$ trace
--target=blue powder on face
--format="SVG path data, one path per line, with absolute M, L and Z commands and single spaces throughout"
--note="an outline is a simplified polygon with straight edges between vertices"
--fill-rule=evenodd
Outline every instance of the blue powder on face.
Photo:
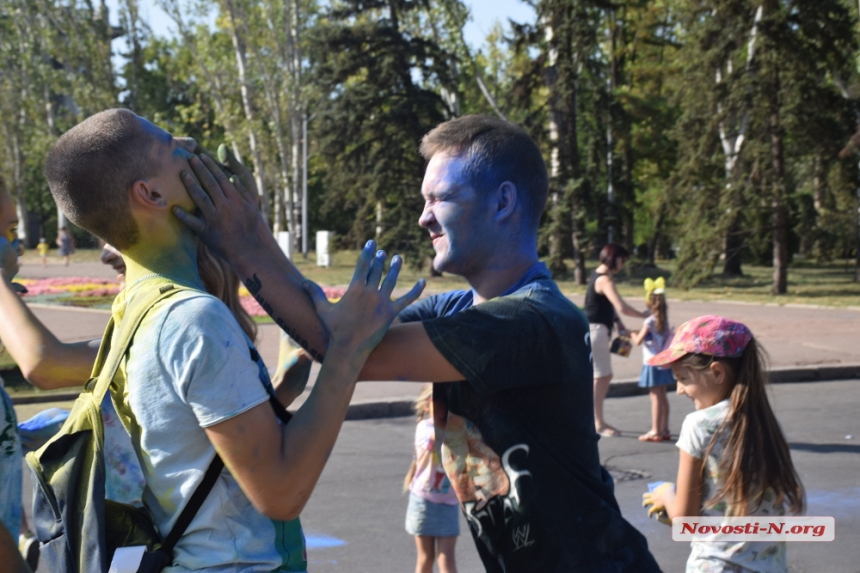
M 172 153 L 173 156 L 177 156 L 183 159 L 188 160 L 193 154 L 181 147 L 177 146 Z
M 163 129 L 149 121 L 143 118 L 140 118 L 140 123 L 143 130 L 151 135 L 159 141 L 169 145 L 172 139 L 172 135 L 167 132 Z

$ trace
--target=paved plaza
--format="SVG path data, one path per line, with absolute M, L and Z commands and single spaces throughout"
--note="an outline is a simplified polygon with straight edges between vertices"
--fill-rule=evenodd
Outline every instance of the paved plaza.
M 669 299 L 670 322 L 676 326 L 693 317 L 705 314 L 719 314 L 747 324 L 769 353 L 772 368 L 778 369 L 842 367 L 860 364 L 860 309 L 850 309 L 746 304 L 723 302 L 685 302 Z M 42 306 L 34 309 L 35 314 L 63 341 L 93 340 L 100 337 L 109 318 L 107 310 L 68 309 Z M 417 383 L 363 382 L 358 385 L 352 402 L 363 403 L 409 399 L 417 395 L 421 385 Z M 75 263 L 68 267 L 54 264 L 44 268 L 39 265 L 27 265 L 21 268 L 21 276 L 32 278 L 63 276 L 79 276 L 99 278 L 115 278 L 115 273 L 108 267 L 97 262 Z M 279 341 L 279 329 L 273 324 L 262 324 L 259 329 L 258 347 L 265 362 L 273 369 L 276 364 Z M 628 358 L 613 356 L 614 382 L 637 379 L 641 368 L 641 348 L 635 347 Z M 625 318 L 628 328 L 636 328 L 642 325 L 638 319 Z M 573 296 L 572 300 L 581 306 L 582 296 Z M 640 300 L 630 300 L 631 304 L 642 306 Z M 312 372 L 312 381 L 318 371 L 318 364 Z M 430 280 L 428 291 L 434 286 Z M 304 401 L 302 396 L 296 405 Z
M 401 494 L 402 478 L 409 465 L 414 424 L 412 416 L 348 421 L 302 519 L 308 535 L 310 570 L 315 573 L 408 571 L 414 567 L 414 541 L 402 530 L 407 497 Z M 807 492 L 808 514 L 836 517 L 836 541 L 829 543 L 792 543 L 789 547 L 789 570 L 794 573 L 860 573 L 860 486 L 860 419 L 855 415 L 860 394 L 860 379 L 774 385 L 770 388 L 773 403 Z M 860 312 L 852 309 L 768 306 L 728 303 L 670 302 L 670 318 L 674 325 L 701 314 L 720 314 L 747 323 L 770 354 L 772 368 L 789 374 L 805 371 L 826 373 L 860 364 Z M 649 428 L 650 405 L 647 395 L 612 398 L 606 402 L 606 419 L 621 429 L 624 437 L 600 439 L 601 460 L 616 478 L 616 495 L 625 516 L 645 535 L 664 572 L 681 571 L 689 549 L 688 544 L 672 542 L 669 528 L 648 519 L 640 503 L 648 481 L 676 479 L 678 453 L 672 442 L 642 444 L 634 438 Z M 63 341 L 87 340 L 99 337 L 108 319 L 108 312 L 38 307 L 33 311 Z M 376 382 L 359 384 L 353 402 L 356 407 L 367 406 L 364 417 L 384 416 L 388 410 L 373 407 L 393 403 L 404 405 L 418 393 L 419 383 Z M 483 570 L 463 520 L 463 533 L 457 548 L 460 573 L 476 573 Z M 58 271 L 73 276 L 111 277 L 110 269 L 94 262 L 68 267 L 50 266 L 44 276 L 58 276 Z M 638 377 L 642 358 L 637 348 L 629 358 L 613 357 L 617 383 Z M 275 366 L 279 333 L 274 325 L 261 325 L 259 346 L 266 363 Z M 670 428 L 676 436 L 684 416 L 694 408 L 685 396 L 671 395 Z M 47 407 L 71 405 L 67 402 L 17 405 L 20 421 Z M 21 275 L 38 279 L 42 267 L 24 267 Z M 636 327 L 640 321 L 628 319 L 628 327 Z

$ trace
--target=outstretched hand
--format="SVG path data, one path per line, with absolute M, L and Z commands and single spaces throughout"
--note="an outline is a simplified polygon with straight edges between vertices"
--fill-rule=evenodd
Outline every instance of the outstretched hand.
M 258 240 L 263 240 L 269 234 L 259 209 L 252 177 L 223 143 L 219 148 L 219 153 L 228 169 L 239 173 L 229 177 L 212 158 L 205 154 L 192 156 L 188 161 L 194 173 L 184 170 L 181 176 L 189 195 L 200 210 L 195 214 L 189 213 L 178 206 L 174 207 L 174 215 L 195 233 L 214 252 L 232 264 Z
M 385 260 L 385 251 L 376 251 L 376 244 L 371 239 L 365 246 L 360 256 L 351 282 L 346 292 L 336 304 L 330 303 L 319 286 L 306 280 L 304 286 L 311 296 L 318 314 L 331 336 L 330 346 L 337 345 L 348 347 L 363 361 L 382 339 L 392 322 L 403 309 L 417 299 L 426 284 L 421 278 L 408 293 L 395 300 L 391 299 L 402 264 L 402 258 L 396 255 L 392 259 L 388 273 L 380 286 Z

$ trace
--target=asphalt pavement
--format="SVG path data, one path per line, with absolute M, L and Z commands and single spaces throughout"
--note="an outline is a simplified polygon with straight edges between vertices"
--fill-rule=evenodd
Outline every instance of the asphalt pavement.
M 407 499 L 400 493 L 403 477 L 410 462 L 415 420 L 409 417 L 346 422 L 333 454 L 302 517 L 309 541 L 310 572 L 320 573 L 404 572 L 414 568 L 415 551 L 413 539 L 402 529 Z M 836 540 L 832 542 L 790 543 L 787 551 L 790 573 L 860 573 L 860 481 L 860 422 L 856 415 L 858 380 L 848 381 L 773 385 L 770 397 L 791 448 L 792 457 L 807 492 L 807 515 L 836 517 Z M 653 554 L 665 573 L 683 571 L 690 544 L 672 541 L 670 528 L 648 518 L 640 503 L 649 481 L 666 480 L 675 481 L 679 454 L 673 442 L 641 443 L 634 437 L 649 426 L 650 404 L 646 395 L 607 400 L 606 412 L 627 437 L 600 439 L 600 458 L 616 479 L 616 496 L 624 516 L 645 535 Z M 477 573 L 483 570 L 462 516 L 457 552 L 458 572 Z M 694 410 L 691 401 L 684 396 L 670 396 L 670 426 L 676 438 L 684 416 Z
M 693 317 L 705 314 L 718 314 L 746 323 L 768 352 L 772 369 L 784 373 L 782 380 L 800 380 L 860 377 L 860 309 L 807 306 L 754 305 L 731 302 L 694 302 L 669 299 L 670 322 L 676 326 Z M 385 382 L 361 382 L 353 397 L 352 417 L 367 417 L 404 413 L 408 408 L 407 402 L 416 396 L 420 390 L 421 383 Z M 93 340 L 100 337 L 109 318 L 107 310 L 76 309 L 33 305 L 34 312 L 59 339 L 65 341 Z M 115 274 L 111 268 L 97 262 L 73 263 L 68 267 L 53 263 L 44 268 L 39 265 L 24 265 L 19 276 L 30 278 L 66 276 L 114 278 Z M 635 347 L 628 358 L 613 355 L 614 385 L 610 395 L 623 394 L 636 384 L 618 385 L 638 379 L 641 368 L 641 348 Z M 264 360 L 272 369 L 276 366 L 279 343 L 279 328 L 273 324 L 259 325 L 258 347 Z M 319 369 L 317 364 L 312 372 L 308 391 L 296 401 L 296 407 L 304 402 Z M 641 320 L 624 318 L 628 328 L 641 328 Z M 574 295 L 570 299 L 581 305 L 583 297 Z M 639 300 L 629 300 L 635 306 L 643 306 Z M 428 293 L 432 292 L 433 285 L 430 279 Z
M 860 481 L 860 423 L 856 415 L 860 369 L 860 313 L 857 309 L 755 305 L 725 302 L 683 302 L 669 299 L 670 320 L 675 325 L 700 314 L 719 314 L 747 323 L 769 354 L 776 378 L 784 383 L 818 379 L 815 383 L 774 384 L 770 389 L 775 409 L 789 442 L 797 469 L 807 489 L 808 515 L 827 515 L 836 517 L 836 541 L 829 543 L 792 543 L 789 547 L 789 571 L 800 573 L 860 573 Z M 349 415 L 330 461 L 303 515 L 312 572 L 408 571 L 414 568 L 414 541 L 402 530 L 407 498 L 400 494 L 403 476 L 410 462 L 414 419 L 389 416 L 406 413 L 421 384 L 399 382 L 359 383 Z M 623 431 L 623 437 L 600 440 L 601 459 L 616 477 L 616 495 L 624 514 L 646 537 L 664 571 L 681 571 L 689 549 L 686 544 L 672 542 L 669 528 L 647 519 L 640 500 L 648 481 L 675 479 L 678 453 L 672 442 L 642 444 L 634 438 L 649 427 L 650 405 L 647 396 L 616 397 L 606 402 L 606 419 Z M 33 311 L 64 342 L 99 338 L 108 319 L 107 312 L 39 307 Z M 31 279 L 43 276 L 74 276 L 111 277 L 111 270 L 97 263 L 74 263 L 70 266 L 24 267 L 21 274 Z M 614 395 L 632 387 L 642 365 L 638 347 L 629 358 L 612 357 L 615 370 Z M 483 571 L 463 520 L 463 535 L 457 547 L 460 573 Z M 266 363 L 275 367 L 279 333 L 275 325 L 261 325 L 258 346 Z M 677 434 L 684 416 L 694 408 L 684 396 L 670 396 L 672 431 Z M 51 406 L 70 406 L 70 401 L 16 405 L 19 421 Z M 636 328 L 641 322 L 627 318 L 627 327 Z M 295 403 L 300 405 L 307 393 Z

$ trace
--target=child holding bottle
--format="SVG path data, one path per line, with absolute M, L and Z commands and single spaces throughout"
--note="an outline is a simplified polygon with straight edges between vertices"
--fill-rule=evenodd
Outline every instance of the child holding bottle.
M 677 446 L 680 451 L 677 485 L 667 482 L 642 497 L 651 514 L 665 511 L 670 519 L 682 516 L 783 516 L 788 511 L 798 515 L 804 510 L 804 489 L 793 465 L 787 443 L 768 400 L 766 389 L 767 377 L 759 344 L 745 325 L 719 316 L 703 316 L 692 320 L 679 327 L 669 347 L 648 362 L 652 365 L 670 365 L 678 383 L 678 393 L 693 399 L 696 410 L 685 418 Z M 785 541 L 717 541 L 692 541 L 686 572 L 738 572 L 787 573 Z

